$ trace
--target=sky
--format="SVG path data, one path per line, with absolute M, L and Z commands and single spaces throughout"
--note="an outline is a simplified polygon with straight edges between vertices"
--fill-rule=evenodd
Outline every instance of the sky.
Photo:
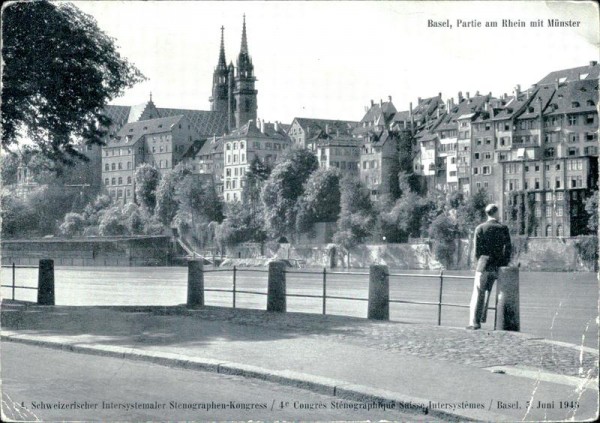
M 391 97 L 397 110 L 408 110 L 410 102 L 442 93 L 443 98 L 457 97 L 458 91 L 474 93 L 510 94 L 517 83 L 525 89 L 552 71 L 586 65 L 599 57 L 599 10 L 594 2 L 571 2 L 527 1 L 523 2 L 467 1 L 414 2 L 410 1 L 321 2 L 311 1 L 296 2 L 122 1 L 73 1 L 75 5 L 96 19 L 100 28 L 115 39 L 121 53 L 139 68 L 148 80 L 128 90 L 111 104 L 131 105 L 146 102 L 151 91 L 156 106 L 209 110 L 213 71 L 218 59 L 221 25 L 225 26 L 225 48 L 227 61 L 235 61 L 240 49 L 243 13 L 246 17 L 249 51 L 254 64 L 258 94 L 258 118 L 289 123 L 296 117 L 360 120 L 370 102 Z M 521 20 L 529 26 L 512 28 L 456 27 L 458 18 L 464 22 L 481 21 Z M 579 28 L 548 28 L 547 19 L 581 21 Z M 428 27 L 429 20 L 443 21 L 448 19 L 453 28 Z M 544 20 L 544 27 L 530 27 L 529 22 Z

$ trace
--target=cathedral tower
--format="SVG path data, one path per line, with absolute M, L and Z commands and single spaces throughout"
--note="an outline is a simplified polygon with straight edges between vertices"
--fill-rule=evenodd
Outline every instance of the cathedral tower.
M 228 112 L 228 106 L 229 97 L 228 92 L 228 82 L 229 70 L 225 59 L 224 36 L 224 28 L 222 25 L 221 30 L 221 40 L 219 56 L 217 67 L 215 69 L 213 75 L 213 80 L 212 95 L 209 99 L 211 106 L 211 111 L 217 111 Z
M 235 123 L 236 127 L 238 128 L 246 124 L 250 119 L 256 122 L 257 114 L 257 91 L 255 88 L 255 82 L 254 69 L 251 58 L 248 51 L 245 16 L 244 14 L 241 47 L 236 64 L 233 97 L 233 107 Z

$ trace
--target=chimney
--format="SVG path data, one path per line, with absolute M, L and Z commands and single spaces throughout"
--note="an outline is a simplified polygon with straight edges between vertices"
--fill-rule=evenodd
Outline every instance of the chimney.
M 462 102 L 463 98 L 462 91 L 459 91 L 458 94 L 458 103 Z
M 274 123 L 274 130 L 277 132 L 279 132 L 279 123 L 280 122 L 276 121 Z
M 374 100 L 371 99 L 370 101 L 371 105 L 371 107 L 374 106 Z
M 260 132 L 264 133 L 265 131 L 264 120 L 261 120 L 260 123 Z
M 590 61 L 589 64 L 590 67 L 596 66 L 597 65 L 597 61 Z
M 441 100 L 442 94 L 440 91 L 438 94 L 438 98 L 439 96 Z
M 469 99 L 470 99 L 470 93 L 468 92 L 466 92 L 466 98 Z
M 412 118 L 413 114 L 413 109 L 412 102 L 410 102 L 409 105 L 409 118 Z
M 388 100 L 391 104 L 392 100 L 392 96 L 389 95 L 388 98 Z
M 379 103 L 380 107 L 384 106 L 383 105 L 383 102 L 381 98 Z
M 479 90 L 477 90 L 475 95 L 476 97 L 480 96 L 480 94 Z
M 518 97 L 521 93 L 521 86 L 518 84 L 517 84 L 514 89 L 514 93 L 515 97 Z
M 484 111 L 487 112 L 489 111 L 489 104 L 490 103 L 486 102 L 484 104 Z
M 422 98 L 420 97 L 418 97 L 418 105 L 420 105 L 422 101 Z

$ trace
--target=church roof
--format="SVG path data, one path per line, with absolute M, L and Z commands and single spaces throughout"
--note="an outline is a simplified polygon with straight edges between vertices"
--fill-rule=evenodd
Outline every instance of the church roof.
M 350 134 L 354 128 L 359 124 L 355 121 L 335 120 L 327 119 L 307 118 L 303 118 L 297 117 L 293 120 L 296 121 L 301 128 L 306 132 L 317 133 L 322 130 L 324 131 L 328 125 L 330 130 L 338 130 L 342 133 L 346 134 Z
M 158 108 L 159 116 L 164 117 L 178 115 L 184 115 L 196 129 L 202 137 L 206 137 L 214 135 L 223 135 L 227 130 L 227 115 L 225 112 L 211 111 L 206 111 L 187 109 Z
M 205 137 L 224 134 L 227 130 L 227 114 L 224 112 L 169 108 L 156 108 L 153 102 L 149 101 L 138 105 L 130 106 L 107 105 L 104 110 L 107 116 L 112 120 L 114 125 L 118 128 L 127 123 L 131 123 L 140 121 L 140 117 L 147 121 L 147 117 L 158 118 L 184 115 L 195 128 L 201 137 Z

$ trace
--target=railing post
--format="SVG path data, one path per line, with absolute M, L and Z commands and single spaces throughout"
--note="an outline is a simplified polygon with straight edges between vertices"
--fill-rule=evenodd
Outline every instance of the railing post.
M 368 304 L 368 319 L 381 320 L 389 320 L 389 276 L 388 267 L 385 265 L 371 265 L 370 268 L 369 291 Z
M 494 330 L 498 329 L 497 328 L 498 310 L 498 298 L 499 296 L 498 285 L 496 285 L 495 292 L 495 298 L 494 317 Z
M 237 271 L 236 266 L 233 266 L 233 307 L 235 310 L 236 306 L 236 275 Z
M 55 305 L 54 273 L 54 261 L 51 259 L 39 259 L 38 280 L 38 292 L 37 303 L 41 305 Z
M 188 262 L 188 277 L 187 300 L 187 307 L 204 306 L 204 287 L 203 264 L 202 260 L 189 259 Z
M 286 312 L 286 277 L 285 270 L 286 264 L 282 261 L 273 261 L 269 263 L 268 278 L 267 311 L 280 312 Z
M 15 269 L 15 264 L 13 261 L 12 266 L 12 300 L 15 300 L 15 288 L 16 282 Z
M 438 326 L 441 326 L 442 303 L 443 289 L 443 268 L 440 272 L 439 296 L 438 309 Z
M 520 331 L 519 294 L 519 269 L 516 267 L 500 267 L 498 274 L 498 279 L 497 288 L 498 292 L 497 317 L 497 326 L 500 330 L 515 331 Z
M 322 310 L 322 314 L 325 315 L 326 315 L 326 291 L 327 293 L 326 286 L 326 267 L 324 267 L 323 270 L 323 291 Z

